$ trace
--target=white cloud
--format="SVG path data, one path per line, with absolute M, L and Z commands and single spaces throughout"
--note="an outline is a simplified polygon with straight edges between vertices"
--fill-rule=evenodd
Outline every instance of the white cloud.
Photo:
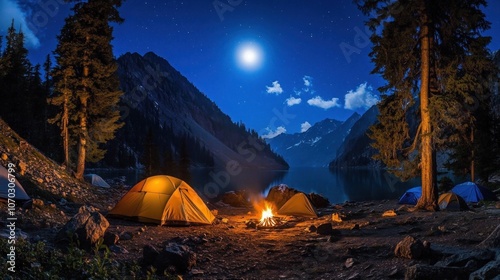
M 338 103 L 339 99 L 340 98 L 333 98 L 330 100 L 323 100 L 320 96 L 316 96 L 316 97 L 309 99 L 307 102 L 309 105 L 314 106 L 325 109 L 325 110 L 334 107 L 339 107 L 342 106 Z
M 372 93 L 373 89 L 372 87 L 367 85 L 367 82 L 359 85 L 354 91 L 350 90 L 345 96 L 345 104 L 344 108 L 354 110 L 360 108 L 368 109 L 374 105 L 379 101 L 378 97 Z
M 303 78 L 304 86 L 307 87 L 312 87 L 312 82 L 313 78 L 311 76 L 305 75 Z
M 268 133 L 264 135 L 262 135 L 262 138 L 266 139 L 270 139 L 275 137 L 281 134 L 286 132 L 286 128 L 282 126 L 278 126 L 275 131 L 272 131 L 269 127 L 265 130 L 269 132 Z
M 7 30 L 11 25 L 13 18 L 14 20 L 14 26 L 17 32 L 21 30 L 24 34 L 26 47 L 30 47 L 37 48 L 40 46 L 40 42 L 34 32 L 29 28 L 28 19 L 28 14 L 22 10 L 17 1 L 9 0 L 2 0 L 0 3 L 0 35 L 7 35 Z
M 271 94 L 275 94 L 279 95 L 279 94 L 283 93 L 283 88 L 282 90 L 281 86 L 278 81 L 274 81 L 273 83 L 272 81 L 272 87 L 266 86 L 267 90 L 266 89 L 267 93 Z
M 291 107 L 291 106 L 300 104 L 302 100 L 301 98 L 296 98 L 292 96 L 290 96 L 290 97 L 286 99 L 286 104 Z
M 301 124 L 301 132 L 306 132 L 311 126 L 311 124 L 309 122 L 305 121 L 305 122 Z

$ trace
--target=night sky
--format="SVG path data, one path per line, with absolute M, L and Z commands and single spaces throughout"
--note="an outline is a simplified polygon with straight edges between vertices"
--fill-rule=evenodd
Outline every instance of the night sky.
M 117 57 L 127 52 L 136 52 L 143 54 L 151 51 L 166 59 L 236 122 L 242 122 L 262 135 L 271 136 L 280 132 L 294 133 L 306 129 L 311 125 L 326 118 L 344 120 L 355 112 L 362 113 L 379 99 L 377 88 L 385 82 L 379 77 L 369 74 L 373 67 L 368 56 L 371 46 L 365 32 L 364 22 L 367 18 L 361 14 L 351 0 L 321 1 L 286 0 L 239 0 L 143 1 L 128 0 L 119 10 L 125 22 L 115 27 L 114 52 Z M 17 27 L 21 26 L 26 35 L 31 62 L 42 64 L 46 56 L 56 48 L 56 38 L 72 5 L 59 0 L 34 0 L 28 1 L 0 0 L 0 34 L 4 36 L 13 16 Z M 500 50 L 500 1 L 491 0 L 485 12 L 493 28 L 484 34 L 494 37 L 489 49 Z

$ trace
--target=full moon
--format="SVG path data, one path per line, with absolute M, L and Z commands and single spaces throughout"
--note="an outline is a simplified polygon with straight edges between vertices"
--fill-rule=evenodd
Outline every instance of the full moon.
M 237 55 L 237 59 L 240 66 L 241 67 L 247 70 L 253 70 L 257 69 L 261 65 L 262 59 L 262 50 L 257 44 L 253 43 L 247 43 L 242 45 L 238 48 Z

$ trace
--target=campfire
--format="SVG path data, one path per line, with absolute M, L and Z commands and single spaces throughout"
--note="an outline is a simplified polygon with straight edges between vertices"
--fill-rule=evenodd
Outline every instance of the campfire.
M 262 215 L 260 221 L 261 222 L 257 225 L 260 227 L 273 227 L 277 225 L 277 222 L 272 211 L 272 208 L 268 205 L 265 206 L 267 207 L 263 210 L 262 211 Z

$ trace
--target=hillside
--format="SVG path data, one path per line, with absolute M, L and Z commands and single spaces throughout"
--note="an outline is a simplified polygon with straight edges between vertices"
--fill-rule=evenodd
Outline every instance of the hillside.
M 142 163 L 146 145 L 154 146 L 155 152 L 161 165 L 168 168 L 168 160 L 180 162 L 182 158 L 188 157 L 190 166 L 225 166 L 228 161 L 233 160 L 238 162 L 242 167 L 276 169 L 287 169 L 287 164 L 280 157 L 272 152 L 267 144 L 260 139 L 256 132 L 248 131 L 244 126 L 233 123 L 229 116 L 223 113 L 214 102 L 202 93 L 164 59 L 151 52 L 142 56 L 136 53 L 127 53 L 118 58 L 118 71 L 121 87 L 124 92 L 122 99 L 121 110 L 125 125 L 118 133 L 116 138 L 109 143 L 110 153 L 107 159 L 110 165 L 114 165 L 127 163 L 132 166 Z M 147 143 L 147 134 L 152 135 L 152 143 Z
M 293 167 L 323 167 L 328 166 L 329 162 L 336 158 L 337 154 L 337 150 L 343 143 L 345 138 L 349 133 L 351 128 L 360 117 L 360 114 L 355 113 L 344 122 L 331 119 L 326 119 L 315 124 L 305 132 L 292 134 L 281 134 L 271 139 L 266 140 L 272 146 L 273 151 L 283 156 L 286 161 Z

